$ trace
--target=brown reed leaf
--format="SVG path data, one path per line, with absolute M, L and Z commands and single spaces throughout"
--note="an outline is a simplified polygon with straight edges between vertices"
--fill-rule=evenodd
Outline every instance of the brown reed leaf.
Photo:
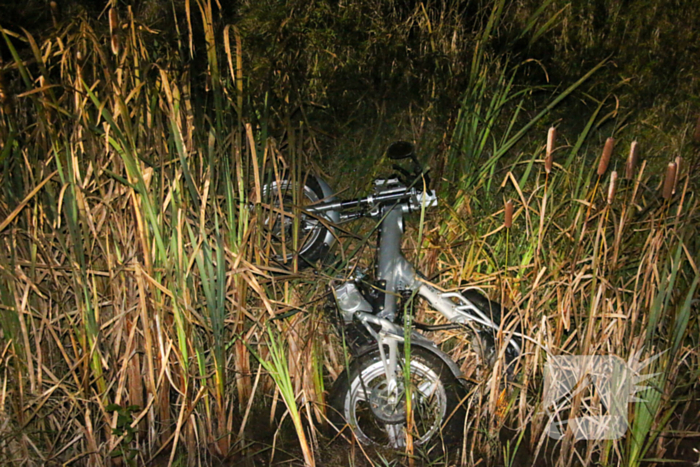
M 508 200 L 505 205 L 505 213 L 504 226 L 509 229 L 512 225 L 513 209 L 513 204 L 512 200 Z
M 110 43 L 112 52 L 114 55 L 118 55 L 119 53 L 120 48 L 119 41 L 118 37 L 116 35 L 112 35 Z
M 598 176 L 602 176 L 606 171 L 610 161 L 613 152 L 614 144 L 614 138 L 610 137 L 606 140 L 604 148 L 597 171 Z
M 54 171 L 35 187 L 19 204 L 0 224 L 0 231 L 4 230 L 13 220 L 21 211 L 27 204 L 41 189 L 45 185 L 58 173 L 58 171 Z
M 607 201 L 608 205 L 612 204 L 615 195 L 617 179 L 618 177 L 617 171 L 612 171 L 614 172 L 611 172 L 610 180 L 608 190 Z
M 700 144 L 700 116 L 698 116 L 693 136 L 693 141 L 698 144 Z
M 119 40 L 117 36 L 118 26 L 118 14 L 115 8 L 110 8 L 109 13 L 109 26 L 111 39 L 110 41 L 112 53 L 115 55 L 119 55 Z
M 545 170 L 547 174 L 551 173 L 553 163 L 553 159 L 552 152 L 553 152 L 556 139 L 556 127 L 551 127 L 548 132 L 546 151 L 545 164 Z
M 634 175 L 634 169 L 635 169 L 638 157 L 638 145 L 637 141 L 633 141 L 630 146 L 630 152 L 626 163 L 625 170 L 625 178 L 629 180 L 633 179 Z
M 681 156 L 677 156 L 675 160 L 676 168 L 676 170 L 672 194 L 675 194 L 680 176 L 681 168 L 682 157 Z
M 667 167 L 665 181 L 664 180 L 663 190 L 662 194 L 663 198 L 667 200 L 671 198 L 674 190 L 674 186 L 676 178 L 676 162 L 670 162 Z

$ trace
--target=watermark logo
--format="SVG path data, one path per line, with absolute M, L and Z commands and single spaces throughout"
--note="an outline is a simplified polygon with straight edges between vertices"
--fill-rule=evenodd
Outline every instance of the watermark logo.
M 587 439 L 591 440 L 620 439 L 628 429 L 627 415 L 629 403 L 642 401 L 634 395 L 648 388 L 640 384 L 659 374 L 642 374 L 642 370 L 661 355 L 656 355 L 642 362 L 638 361 L 641 352 L 637 352 L 627 362 L 614 355 L 602 356 L 598 355 L 584 356 L 550 356 L 545 366 L 544 409 L 549 421 L 545 430 L 551 438 L 562 439 L 569 428 L 575 440 Z

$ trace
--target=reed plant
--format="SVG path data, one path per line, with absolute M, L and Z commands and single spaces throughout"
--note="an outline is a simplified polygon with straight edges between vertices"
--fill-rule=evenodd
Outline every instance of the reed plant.
M 611 98 L 599 100 L 580 129 L 559 128 L 543 145 L 537 132 L 543 119 L 597 76 L 604 64 L 596 64 L 538 108 L 529 102 L 547 87 L 518 85 L 525 64 L 521 56 L 499 57 L 495 43 L 503 39 L 516 10 L 505 0 L 476 10 L 475 35 L 464 24 L 470 13 L 446 2 L 406 6 L 392 1 L 363 15 L 374 2 L 340 3 L 336 11 L 321 2 L 275 4 L 243 2 L 238 20 L 210 0 L 172 2 L 170 12 L 179 34 L 173 39 L 123 3 L 110 2 L 102 19 L 78 11 L 40 36 L 1 25 L 5 62 L 0 63 L 0 388 L 0 461 L 5 465 L 143 465 L 153 461 L 197 465 L 254 456 L 256 436 L 250 413 L 274 408 L 281 393 L 307 465 L 320 462 L 327 447 L 315 428 L 324 421 L 324 390 L 348 363 L 319 308 L 326 290 L 319 277 L 332 279 L 340 271 L 287 272 L 271 263 L 266 245 L 262 185 L 285 172 L 298 179 L 310 168 L 325 170 L 339 188 L 359 189 L 342 170 L 361 163 L 366 180 L 380 170 L 373 157 L 337 163 L 323 151 L 341 145 L 322 138 L 332 104 L 349 110 L 336 125 L 349 133 L 371 112 L 389 128 L 394 123 L 378 95 L 341 87 L 353 81 L 352 69 L 370 69 L 364 83 L 384 82 L 417 87 L 422 97 L 395 133 L 371 129 L 372 139 L 359 138 L 348 153 L 366 156 L 402 131 L 420 143 L 429 141 L 443 77 L 462 84 L 441 97 L 460 97 L 451 129 L 438 132 L 446 145 L 434 160 L 443 207 L 408 223 L 405 247 L 418 266 L 446 290 L 467 281 L 507 306 L 527 337 L 515 381 L 483 368 L 464 333 L 443 330 L 433 335 L 477 385 L 461 455 L 464 464 L 513 462 L 526 449 L 534 463 L 632 465 L 673 454 L 674 434 L 698 430 L 676 410 L 691 403 L 698 391 L 697 242 L 696 155 L 681 146 L 667 170 L 649 141 L 622 127 L 609 131 Z M 630 432 L 623 440 L 577 442 L 570 432 L 557 444 L 546 436 L 541 397 L 543 364 L 549 356 L 575 354 L 654 355 L 664 351 L 641 402 L 629 409 Z M 372 225 L 339 230 L 342 264 L 370 265 Z M 546 1 L 530 15 L 516 40 L 540 41 L 568 11 Z M 597 183 L 624 163 L 620 148 L 634 136 L 624 173 L 604 191 Z M 598 401 L 583 396 L 564 416 L 573 418 L 588 410 L 602 410 Z M 434 313 L 418 302 L 408 315 L 417 321 L 440 321 Z M 498 335 L 501 368 L 505 343 L 516 329 L 505 326 Z M 386 60 L 411 46 L 420 52 L 409 61 Z M 499 447 L 499 433 L 514 430 L 516 440 Z M 343 50 L 332 30 L 357 46 Z M 592 170 L 600 153 L 606 158 L 602 173 Z M 685 121 L 678 140 L 695 127 Z
M 235 454 L 234 402 L 245 407 L 252 391 L 250 352 L 234 336 L 255 339 L 266 308 L 249 309 L 249 301 L 268 300 L 258 278 L 267 276 L 251 262 L 249 246 L 255 227 L 248 206 L 249 179 L 264 170 L 255 149 L 267 151 L 268 140 L 246 132 L 240 112 L 240 76 L 232 75 L 227 82 L 219 74 L 210 2 L 197 3 L 209 50 L 209 74 L 231 88 L 213 87 L 212 119 L 198 110 L 184 58 L 177 53 L 165 67 L 158 60 L 151 35 L 155 33 L 131 14 L 109 8 L 109 48 L 100 41 L 102 25 L 82 16 L 64 25 L 43 42 L 3 29 L 3 36 L 25 89 L 16 98 L 22 110 L 3 108 L 3 127 L 16 136 L 3 140 L 3 182 L 14 180 L 24 200 L 5 198 L 2 209 L 10 209 L 2 225 L 4 383 L 11 386 L 2 406 L 10 410 L 3 434 L 13 434 L 2 446 L 3 462 L 78 460 L 101 466 L 124 440 L 125 430 L 137 430 L 129 442 L 138 449 L 141 464 L 167 449 L 171 462 L 183 455 L 189 463 Z M 137 408 L 128 428 L 113 406 Z M 226 59 L 239 65 L 229 72 L 240 74 L 240 43 L 235 55 L 228 47 Z M 31 68 L 17 50 L 17 43 L 31 47 Z M 227 348 L 235 347 L 235 367 L 231 367 Z M 226 382 L 237 373 L 237 394 Z
M 627 163 L 634 178 L 619 180 L 614 171 L 606 190 L 598 190 L 599 169 L 580 161 L 587 129 L 575 145 L 556 148 L 544 144 L 534 151 L 531 162 L 518 161 L 501 169 L 501 180 L 493 181 L 507 197 L 513 196 L 505 208 L 506 223 L 502 222 L 504 210 L 490 213 L 474 202 L 469 211 L 476 220 L 468 230 L 456 216 L 457 209 L 446 206 L 444 214 L 436 218 L 432 231 L 444 233 L 426 250 L 419 261 L 434 262 L 445 287 L 466 281 L 487 291 L 492 298 L 508 305 L 528 338 L 524 340 L 524 356 L 520 362 L 520 379 L 509 389 L 505 403 L 484 405 L 485 420 L 478 422 L 482 430 L 471 429 L 464 435 L 487 452 L 488 433 L 498 433 L 510 420 L 517 440 L 526 429 L 530 437 L 527 449 L 531 461 L 565 465 L 611 464 L 638 465 L 642 459 L 661 458 L 671 453 L 671 440 L 663 434 L 685 430 L 671 423 L 678 403 L 697 393 L 697 356 L 689 326 L 698 326 L 691 310 L 696 305 L 698 274 L 694 258 L 697 205 L 689 173 L 679 176 L 676 194 L 671 195 L 675 173 L 669 176 L 656 164 L 657 174 L 649 174 L 651 158 L 642 162 L 640 167 Z M 547 422 L 542 404 L 542 363 L 557 355 L 617 355 L 626 361 L 634 355 L 649 357 L 662 353 L 659 376 L 647 382 L 648 388 L 630 408 L 630 429 L 625 439 L 576 441 L 571 430 L 557 443 L 542 432 Z M 465 373 L 473 375 L 479 361 L 462 335 L 446 333 L 436 339 L 451 343 L 453 358 L 462 362 Z M 576 401 L 561 415 L 565 420 L 606 410 L 594 392 Z M 608 138 L 603 156 L 606 165 L 614 165 L 619 158 Z M 485 185 L 465 190 L 461 204 L 477 196 L 484 200 Z M 416 319 L 440 319 L 427 308 Z M 503 256 L 519 259 L 515 265 L 499 262 Z M 500 386 L 484 382 L 484 390 L 493 393 Z M 481 254 L 472 255 L 474 241 L 481 244 Z M 638 156 L 638 143 L 632 142 L 632 160 Z M 504 343 L 512 329 L 502 329 Z M 507 235 L 496 234 L 505 228 Z M 587 175 L 586 167 L 595 169 Z M 653 180 L 661 181 L 657 189 Z

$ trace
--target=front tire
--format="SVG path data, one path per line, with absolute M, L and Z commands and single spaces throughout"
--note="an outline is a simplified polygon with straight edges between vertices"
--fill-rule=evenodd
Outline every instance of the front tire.
M 402 449 L 406 446 L 406 388 L 404 375 L 406 366 L 401 345 L 397 375 L 398 389 L 389 392 L 384 367 L 378 348 L 353 361 L 348 372 L 343 372 L 336 381 L 329 400 L 331 407 L 330 421 L 340 430 L 347 424 L 360 444 Z M 414 425 L 412 431 L 414 447 L 424 445 L 441 438 L 448 439 L 461 435 L 464 412 L 459 406 L 463 389 L 451 371 L 439 357 L 420 347 L 412 347 L 410 361 L 410 386 Z

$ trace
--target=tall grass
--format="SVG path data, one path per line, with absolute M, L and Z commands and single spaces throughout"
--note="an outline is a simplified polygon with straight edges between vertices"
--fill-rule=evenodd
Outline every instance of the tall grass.
M 662 457 L 672 452 L 662 434 L 686 428 L 670 425 L 677 403 L 697 393 L 698 358 L 693 336 L 698 324 L 693 312 L 699 276 L 693 252 L 696 247 L 698 202 L 690 187 L 690 174 L 681 174 L 675 196 L 664 197 L 663 182 L 665 176 L 663 163 L 650 170 L 651 158 L 635 169 L 632 180 L 618 180 L 614 189 L 598 189 L 599 175 L 595 164 L 582 161 L 580 156 L 587 134 L 587 128 L 574 146 L 551 147 L 552 173 L 547 173 L 544 143 L 532 153 L 530 162 L 518 162 L 504 168 L 494 183 L 513 203 L 506 226 L 502 224 L 503 210 L 490 214 L 476 203 L 469 210 L 478 221 L 472 229 L 465 229 L 458 215 L 459 204 L 435 220 L 434 230 L 442 233 L 423 256 L 424 267 L 433 262 L 446 286 L 468 279 L 511 307 L 529 339 L 525 341 L 520 380 L 510 389 L 506 413 L 487 403 L 482 410 L 490 414 L 483 422 L 483 431 L 472 430 L 464 435 L 476 439 L 475 445 L 488 445 L 504 425 L 521 432 L 529 427 L 531 459 L 561 465 L 591 465 L 598 462 L 637 465 L 645 458 Z M 630 434 L 621 440 L 576 442 L 571 431 L 557 444 L 541 431 L 546 422 L 540 396 L 543 361 L 556 355 L 617 355 L 626 360 L 635 355 L 651 356 L 663 352 L 660 376 L 646 383 L 649 389 L 638 397 L 645 400 L 630 407 Z M 603 414 L 606 409 L 594 391 L 570 405 L 563 417 Z M 452 342 L 454 358 L 463 362 L 463 370 L 472 375 L 476 360 L 461 336 L 447 333 L 437 340 Z M 475 189 L 465 186 L 463 203 L 477 197 L 484 199 L 486 188 L 482 185 Z M 610 143 L 602 154 L 612 166 L 623 156 L 613 153 Z M 491 393 L 499 387 L 496 374 L 490 383 L 484 383 Z M 518 259 L 515 265 L 505 265 L 498 259 L 505 256 Z M 428 309 L 417 320 L 437 318 Z M 483 253 L 472 255 L 475 242 Z M 503 327 L 504 339 L 512 329 Z M 496 233 L 506 227 L 508 236 Z
M 663 175 L 650 155 L 610 192 L 599 187 L 594 158 L 603 148 L 594 141 L 610 115 L 603 100 L 577 134 L 560 133 L 561 146 L 547 149 L 532 134 L 539 121 L 595 75 L 597 67 L 533 114 L 528 103 L 534 89 L 517 86 L 518 58 L 498 59 L 490 47 L 510 6 L 502 1 L 479 11 L 478 34 L 472 36 L 456 6 L 420 3 L 413 9 L 391 2 L 364 18 L 361 6 L 343 3 L 336 13 L 301 5 L 269 10 L 246 3 L 241 9 L 252 13 L 234 26 L 210 0 L 172 4 L 172 14 L 183 35 L 171 43 L 130 9 L 111 4 L 103 21 L 77 15 L 42 37 L 2 28 L 3 41 L 12 58 L 1 65 L 0 234 L 0 460 L 7 465 L 145 463 L 157 458 L 192 465 L 250 456 L 258 421 L 247 427 L 259 406 L 275 406 L 280 391 L 302 447 L 301 463 L 321 462 L 325 446 L 313 427 L 323 421 L 323 389 L 344 368 L 343 354 L 318 312 L 324 289 L 323 272 L 280 277 L 267 260 L 260 216 L 264 178 L 287 169 L 293 177 L 326 160 L 314 125 L 327 115 L 322 102 L 348 102 L 347 131 L 364 115 L 353 92 L 322 100 L 338 90 L 324 83 L 336 71 L 346 74 L 353 64 L 405 85 L 415 73 L 421 90 L 436 89 L 439 75 L 467 81 L 442 160 L 445 186 L 461 192 L 436 214 L 422 213 L 418 234 L 405 236 L 408 254 L 446 289 L 466 281 L 508 305 L 529 337 L 516 384 L 481 369 L 465 336 L 445 331 L 434 335 L 481 387 L 470 403 L 470 428 L 464 435 L 464 463 L 514 461 L 517 448 L 559 464 L 607 462 L 633 466 L 671 446 L 668 432 L 685 428 L 671 422 L 675 406 L 697 392 L 697 202 L 690 170 L 698 160 L 685 156 L 667 197 L 662 191 Z M 550 355 L 612 353 L 627 358 L 642 350 L 649 355 L 664 351 L 665 374 L 642 396 L 650 402 L 630 409 L 630 435 L 624 441 L 575 443 L 570 435 L 556 446 L 544 436 L 540 401 L 542 362 Z M 356 44 L 365 55 L 322 46 L 330 41 L 315 25 L 324 13 L 347 30 L 385 31 Z M 408 67 L 384 60 L 393 36 L 399 49 L 419 38 L 420 58 Z M 555 6 L 547 1 L 527 22 L 523 34 L 534 41 L 555 25 L 545 13 Z M 428 103 L 408 125 L 416 140 L 427 140 L 433 108 Z M 343 252 L 361 252 L 352 260 L 370 264 L 368 249 L 342 233 Z M 502 196 L 510 200 L 506 235 L 499 235 L 503 212 L 487 201 Z M 521 431 L 505 451 L 497 446 L 503 426 Z M 271 53 L 252 58 L 247 48 L 261 40 Z M 411 316 L 418 321 L 440 319 L 420 305 Z M 327 167 L 341 189 L 356 180 Z M 600 406 L 584 398 L 568 415 Z M 265 23 L 253 14 L 267 11 L 276 20 Z M 297 39 L 309 47 L 276 49 Z M 609 168 L 623 164 L 616 148 Z M 443 74 L 419 73 L 426 63 Z M 633 135 L 619 131 L 617 148 Z M 499 335 L 501 344 L 514 329 L 505 327 Z M 373 135 L 371 147 L 380 147 L 383 135 Z M 358 142 L 351 154 L 368 154 Z M 277 69 L 275 60 L 295 65 Z M 286 319 L 266 323 L 278 313 Z
M 247 303 L 266 291 L 258 286 L 245 292 L 261 271 L 250 264 L 247 247 L 251 228 L 247 200 L 249 170 L 258 165 L 244 139 L 240 115 L 216 85 L 212 120 L 196 110 L 191 83 L 182 58 L 173 57 L 166 67 L 156 62 L 148 30 L 128 12 L 125 19 L 110 9 L 111 48 L 105 49 L 99 39 L 101 25 L 79 17 L 39 45 L 29 33 L 22 36 L 2 30 L 24 88 L 15 101 L 19 108 L 4 108 L 2 124 L 21 140 L 4 140 L 4 181 L 16 180 L 26 200 L 3 205 L 18 211 L 3 222 L 3 340 L 9 346 L 4 353 L 4 384 L 11 387 L 3 408 L 13 406 L 3 433 L 18 433 L 2 445 L 3 462 L 32 458 L 42 461 L 77 458 L 99 466 L 125 440 L 118 429 L 117 414 L 106 410 L 107 405 L 137 406 L 132 425 L 138 434 L 130 440 L 144 463 L 163 449 L 171 449 L 171 459 L 185 454 L 189 461 L 233 454 L 234 404 L 237 399 L 227 384 L 230 372 L 226 351 L 236 334 L 251 338 L 262 330 L 252 328 L 263 309 L 250 313 Z M 210 74 L 219 82 L 210 3 L 199 3 L 209 49 Z M 249 352 L 237 345 L 238 398 L 251 393 Z M 30 69 L 17 51 L 15 44 L 30 45 L 34 61 Z M 33 440 L 20 433 L 46 433 Z M 241 88 L 233 87 L 234 103 Z

